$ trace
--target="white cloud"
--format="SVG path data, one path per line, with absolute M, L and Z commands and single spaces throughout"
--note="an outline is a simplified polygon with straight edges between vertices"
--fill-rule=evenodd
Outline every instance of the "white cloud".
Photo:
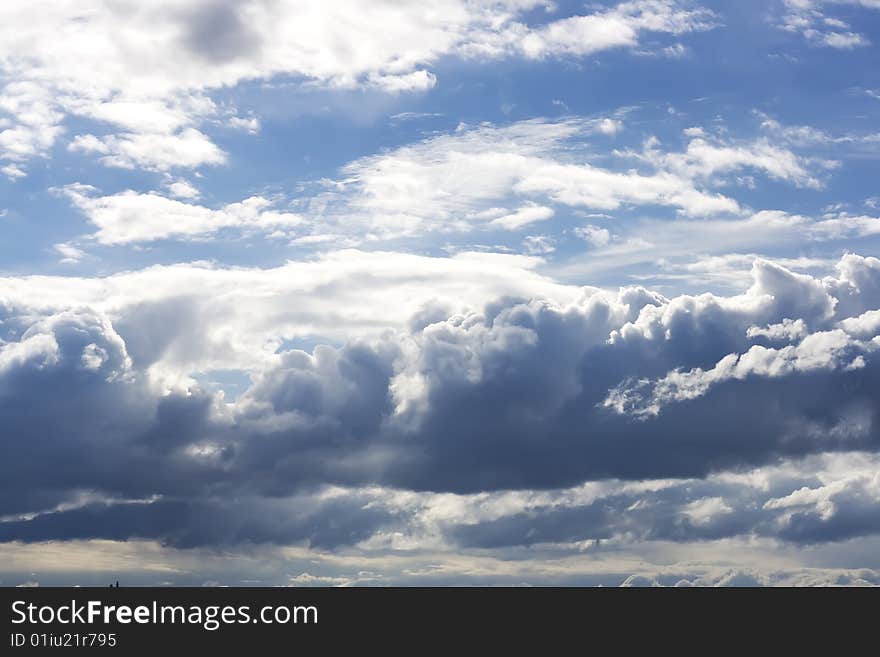
M 330 88 L 368 86 L 392 93 L 428 90 L 438 82 L 428 67 L 444 56 L 485 57 L 581 55 L 615 47 L 636 45 L 643 32 L 681 33 L 711 28 L 711 13 L 701 9 L 684 9 L 675 0 L 632 0 L 588 15 L 564 18 L 531 28 L 517 21 L 527 11 L 547 4 L 541 0 L 468 1 L 441 0 L 428 9 L 420 4 L 345 0 L 324 1 L 319 8 L 304 0 L 230 2 L 219 0 L 194 4 L 186 0 L 163 0 L 146 5 L 128 0 L 96 3 L 86 8 L 74 0 L 38 0 L 28 3 L 4 3 L 0 10 L 0 61 L 7 83 L 0 91 L 0 106 L 15 122 L 0 133 L 0 157 L 15 162 L 46 154 L 61 132 L 65 114 L 81 116 L 106 123 L 112 132 L 94 138 L 100 143 L 74 142 L 85 152 L 100 152 L 108 165 L 147 168 L 192 167 L 223 162 L 221 152 L 199 130 L 200 123 L 218 113 L 207 92 L 247 80 L 270 79 L 278 75 L 295 76 Z M 232 119 L 229 125 L 255 132 L 254 119 Z
M 712 388 L 730 380 L 743 380 L 749 377 L 785 377 L 797 373 L 807 373 L 815 370 L 864 368 L 864 354 L 873 352 L 880 347 L 874 343 L 855 340 L 842 329 L 809 334 L 797 344 L 778 348 L 769 348 L 757 345 L 742 354 L 728 354 L 710 369 L 695 368 L 688 371 L 673 371 L 655 381 L 642 380 L 635 384 L 625 384 L 613 390 L 603 404 L 619 413 L 629 413 L 637 416 L 659 414 L 665 406 L 677 402 L 692 400 L 704 395 Z
M 22 177 L 26 174 L 20 164 L 36 156 L 46 157 L 55 140 L 63 131 L 59 123 L 63 115 L 56 108 L 50 91 L 36 82 L 22 80 L 9 82 L 0 88 L 0 115 L 6 113 L 15 120 L 0 125 L 0 162 L 7 160 L 2 171 L 10 178 Z
M 741 353 L 728 353 L 711 367 L 677 368 L 656 379 L 629 379 L 610 391 L 603 404 L 618 413 L 639 416 L 657 416 L 667 405 L 699 398 L 726 381 L 742 381 L 756 377 L 779 378 L 819 371 L 848 371 L 865 368 L 865 359 L 880 350 L 880 343 L 872 332 L 873 322 L 864 314 L 857 318 L 847 316 L 853 309 L 840 304 L 834 295 L 846 278 L 819 281 L 807 275 L 793 273 L 764 260 L 756 260 L 753 265 L 754 284 L 743 296 L 728 300 L 729 308 L 751 313 L 760 305 L 759 298 L 769 299 L 785 309 L 782 321 L 773 323 L 762 329 L 753 325 L 744 332 L 749 339 L 767 338 L 773 341 L 792 342 L 778 348 L 756 344 Z M 661 315 L 653 311 L 640 316 L 632 325 L 623 327 L 613 338 L 624 341 L 635 335 L 656 336 L 656 323 Z M 837 266 L 840 272 L 845 273 L 845 259 Z M 832 322 L 836 315 L 842 321 Z M 809 330 L 817 326 L 823 329 Z
M 166 186 L 171 195 L 177 198 L 186 199 L 198 199 L 201 195 L 200 191 L 188 181 L 182 179 L 170 182 Z
M 818 33 L 812 30 L 807 30 L 804 34 L 809 38 L 818 38 L 824 45 L 838 49 L 849 49 L 866 46 L 870 44 L 867 38 L 860 34 L 851 32 L 840 33 L 838 32 Z
M 867 237 L 880 234 L 880 217 L 861 215 L 850 215 L 846 213 L 838 213 L 824 216 L 822 220 L 815 223 L 809 230 L 810 236 L 816 239 L 837 239 Z
M 617 119 L 604 118 L 597 125 L 597 130 L 603 134 L 612 135 L 616 134 L 623 129 L 623 122 Z
M 795 147 L 835 147 L 837 151 L 846 153 L 852 151 L 858 152 L 860 148 L 867 152 L 873 152 L 880 139 L 880 134 L 873 132 L 848 132 L 841 134 L 832 134 L 811 126 L 797 125 L 791 126 L 782 124 L 778 121 L 758 111 L 758 116 L 762 118 L 761 129 L 775 141 L 780 141 Z M 824 166 L 834 166 L 833 161 L 825 161 Z M 813 164 L 823 165 L 822 160 L 813 160 Z
M 642 151 L 616 151 L 606 158 L 612 165 L 634 159 L 643 165 L 641 169 L 603 168 L 584 155 L 591 136 L 621 129 L 617 119 L 568 118 L 556 121 L 530 120 L 505 125 L 460 126 L 453 133 L 443 134 L 388 152 L 355 160 L 342 168 L 340 180 L 323 180 L 325 191 L 302 196 L 296 203 L 303 227 L 293 238 L 296 244 L 335 242 L 339 246 L 434 232 L 462 232 L 495 228 L 518 230 L 537 221 L 550 220 L 562 206 L 606 211 L 643 205 L 667 206 L 691 217 L 745 213 L 735 199 L 713 191 L 716 186 L 738 184 L 758 185 L 754 176 L 741 176 L 741 170 L 749 170 L 800 186 L 816 188 L 823 184 L 818 171 L 835 167 L 836 162 L 801 157 L 789 148 L 771 145 L 765 138 L 749 143 L 711 138 L 700 128 L 685 130 L 688 139 L 685 151 L 662 151 L 657 139 L 648 139 Z M 176 204 L 156 194 L 125 193 L 99 198 L 69 185 L 78 206 L 102 228 L 97 239 L 107 244 L 200 236 L 234 225 L 269 228 L 276 216 L 262 212 L 260 221 L 240 221 L 198 205 Z M 101 153 L 108 164 L 166 169 L 185 161 L 190 164 L 220 162 L 224 157 L 194 129 L 184 129 L 182 140 L 172 136 L 160 149 L 146 134 L 130 140 L 79 135 L 70 148 Z M 874 230 L 871 218 L 827 217 L 826 223 L 813 227 L 812 234 L 827 239 Z M 807 127 L 787 129 L 768 119 L 762 125 L 774 134 L 784 132 L 788 141 L 801 144 L 832 139 Z M 186 200 L 199 199 L 199 191 L 187 181 L 173 178 L 166 170 L 166 187 L 172 196 Z M 757 239 L 778 223 L 766 212 L 767 226 L 749 233 Z M 722 224 L 708 223 L 695 231 L 695 235 L 722 228 Z M 679 222 L 668 227 L 673 231 L 694 225 Z M 627 251 L 636 244 L 625 240 L 617 246 Z M 122 223 L 129 226 L 124 237 L 117 232 Z M 666 238 L 651 229 L 650 240 Z M 124 208 L 127 218 L 111 216 Z M 150 147 L 140 148 L 140 139 L 150 141 Z M 608 246 L 610 241 L 600 240 L 595 246 Z M 289 228 L 292 214 L 283 214 Z M 180 216 L 189 216 L 191 221 L 177 222 Z
M 259 133 L 261 126 L 259 119 L 255 117 L 246 117 L 248 118 L 234 116 L 227 120 L 227 123 L 230 127 L 248 132 L 250 134 L 255 134 Z
M 629 266 L 646 263 L 660 264 L 662 271 L 648 274 L 638 280 L 684 280 L 704 284 L 713 281 L 736 287 L 748 279 L 748 271 L 756 256 L 744 254 L 778 250 L 792 243 L 809 244 L 855 241 L 861 238 L 880 234 L 880 217 L 836 213 L 815 218 L 778 211 L 764 210 L 741 218 L 727 219 L 680 219 L 669 221 L 647 219 L 615 224 L 615 239 L 604 245 L 594 245 L 588 260 L 578 257 L 553 265 L 552 272 L 565 279 L 587 277 L 614 270 L 623 271 Z M 819 258 L 780 259 L 787 266 L 798 268 L 827 268 L 831 261 Z
M 612 236 L 609 230 L 607 229 L 592 225 L 587 225 L 573 229 L 576 235 L 590 244 L 597 247 L 603 247 L 608 245 L 611 241 Z
M 556 248 L 554 239 L 550 237 L 542 235 L 527 236 L 523 241 L 523 247 L 526 254 L 533 255 L 545 255 L 554 252 Z
M 15 180 L 27 176 L 26 172 L 20 167 L 14 164 L 10 164 L 0 168 L 0 173 L 2 173 L 6 176 L 11 180 Z
M 684 57 L 689 53 L 689 49 L 681 43 L 677 43 L 673 45 L 663 48 L 662 52 L 666 57 L 673 58 L 680 58 Z
M 869 46 L 872 42 L 864 35 L 852 30 L 849 24 L 839 19 L 826 15 L 825 10 L 826 5 L 842 4 L 859 5 L 863 7 L 877 9 L 880 5 L 874 0 L 783 0 L 785 10 L 777 26 L 787 31 L 800 34 L 812 44 L 842 50 L 846 50 Z
M 761 171 L 771 178 L 790 182 L 802 187 L 819 188 L 823 185 L 810 169 L 817 163 L 825 168 L 833 168 L 837 164 L 832 161 L 811 162 L 788 149 L 777 146 L 765 139 L 743 144 L 730 143 L 701 136 L 690 137 L 686 150 L 681 153 L 661 153 L 658 149 L 658 142 L 650 140 L 640 158 L 676 173 L 688 179 L 699 179 L 710 181 L 722 174 L 748 169 Z
M 101 154 L 100 161 L 106 165 L 125 168 L 142 168 L 151 170 L 164 171 L 177 167 L 194 168 L 205 165 L 218 165 L 226 162 L 227 156 L 204 134 L 193 128 L 186 128 L 178 133 L 126 133 L 98 138 L 92 134 L 80 135 L 72 140 L 68 147 L 69 151 Z
M 747 333 L 747 337 L 751 338 L 764 337 L 773 342 L 792 342 L 802 339 L 808 335 L 808 328 L 802 319 L 792 320 L 785 317 L 781 323 L 773 324 L 763 327 L 753 326 L 748 329 Z
M 605 11 L 586 16 L 576 16 L 555 21 L 544 27 L 531 30 L 523 29 L 518 46 L 527 57 L 537 58 L 556 55 L 586 55 L 605 49 L 638 45 L 639 34 L 644 31 L 662 32 L 674 34 L 711 29 L 715 25 L 713 13 L 705 9 L 683 9 L 678 3 L 665 0 L 644 1 L 636 0 L 622 3 Z
M 61 256 L 60 262 L 63 264 L 75 264 L 81 261 L 86 255 L 84 251 L 68 243 L 60 243 L 53 246 L 53 248 L 57 254 Z
M 407 74 L 401 75 L 370 75 L 368 78 L 369 84 L 390 93 L 394 93 L 418 91 L 426 91 L 434 87 L 437 82 L 436 76 L 428 71 L 424 70 L 418 70 Z
M 560 285 L 534 271 L 540 260 L 532 257 L 485 253 L 462 253 L 448 259 L 395 253 L 344 250 L 270 269 L 225 268 L 204 263 L 159 266 L 100 278 L 43 276 L 2 279 L 6 300 L 57 309 L 86 306 L 105 312 L 115 321 L 125 321 L 130 348 L 152 361 L 161 361 L 161 372 L 180 377 L 182 372 L 230 368 L 252 369 L 269 359 L 284 339 L 319 337 L 339 343 L 358 335 L 375 335 L 392 328 L 404 328 L 412 316 L 429 307 L 455 311 L 468 307 L 478 307 L 498 297 L 550 296 L 568 301 L 582 293 L 581 287 Z M 194 221 L 197 228 L 214 229 L 218 220 L 211 211 L 177 203 L 181 223 Z M 97 210 L 110 213 L 112 230 L 119 216 L 126 217 L 124 209 Z M 146 202 L 177 204 L 157 197 Z M 130 229 L 141 232 L 153 230 L 150 225 Z M 128 235 L 129 228 L 119 228 L 121 237 Z M 125 200 L 143 201 L 132 194 Z
M 750 142 L 736 142 L 692 133 L 684 152 L 662 151 L 657 140 L 649 140 L 642 152 L 624 151 L 614 153 L 618 162 L 634 159 L 643 164 L 642 170 L 603 168 L 579 155 L 595 133 L 609 132 L 608 119 L 593 120 L 569 118 L 558 121 L 531 120 L 505 125 L 460 126 L 453 134 L 439 135 L 383 154 L 361 158 L 342 168 L 340 181 L 326 181 L 329 191 L 310 202 L 320 219 L 319 232 L 327 234 L 327 224 L 334 226 L 333 232 L 373 240 L 433 232 L 458 232 L 484 228 L 487 224 L 513 229 L 539 219 L 546 219 L 561 206 L 613 211 L 626 206 L 655 205 L 671 207 L 687 216 L 706 216 L 743 213 L 737 201 L 712 189 L 733 182 L 724 176 L 747 170 L 802 187 L 817 188 L 823 184 L 819 172 L 834 166 L 834 162 L 801 157 L 789 148 L 773 145 L 765 138 Z
M 272 209 L 273 201 L 256 195 L 240 202 L 226 205 L 217 210 L 168 198 L 155 193 L 142 194 L 130 190 L 110 196 L 95 196 L 81 185 L 70 185 L 60 189 L 98 230 L 92 237 L 101 244 L 114 245 L 178 238 L 205 238 L 227 228 L 265 232 L 281 231 L 283 235 L 303 222 L 302 216 Z
M 90 118 L 116 126 L 129 131 L 165 134 L 174 132 L 191 124 L 192 120 L 200 115 L 209 115 L 213 113 L 213 105 L 208 99 L 193 97 L 188 103 L 180 102 L 169 104 L 159 99 L 145 99 L 129 100 L 116 98 L 103 102 L 99 101 L 77 107 L 77 112 Z M 196 103 L 200 100 L 201 104 Z
M 553 217 L 554 212 L 551 208 L 534 204 L 527 204 L 514 212 L 491 220 L 490 225 L 499 227 L 509 230 L 517 230 L 535 222 L 547 220 Z

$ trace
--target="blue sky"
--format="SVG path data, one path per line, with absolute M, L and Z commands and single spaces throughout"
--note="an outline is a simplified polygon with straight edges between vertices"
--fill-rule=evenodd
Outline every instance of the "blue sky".
M 581 583 L 877 583 L 880 498 L 877 476 L 880 193 L 876 185 L 880 144 L 880 3 L 870 0 L 545 2 L 441 0 L 430 7 L 388 1 L 164 0 L 144 6 L 128 2 L 8 2 L 0 10 L 0 405 L 7 420 L 0 512 L 1 583 L 85 583 L 104 575 L 90 566 L 98 554 L 141 583 Z M 70 555 L 70 567 L 51 566 L 58 553 Z

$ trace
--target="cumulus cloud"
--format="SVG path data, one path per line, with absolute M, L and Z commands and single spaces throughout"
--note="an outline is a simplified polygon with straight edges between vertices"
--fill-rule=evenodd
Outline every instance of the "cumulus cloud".
M 539 29 L 525 31 L 518 46 L 526 56 L 536 58 L 562 54 L 571 55 L 584 55 L 611 48 L 637 45 L 640 32 L 663 32 L 675 35 L 690 32 L 711 29 L 715 25 L 713 12 L 703 8 L 687 9 L 676 3 L 662 0 L 658 1 L 642 2 L 637 0 L 622 3 L 606 11 L 586 16 L 576 16 L 555 21 Z
M 68 149 L 75 152 L 97 153 L 105 165 L 126 168 L 141 168 L 150 170 L 167 171 L 173 167 L 194 168 L 204 165 L 216 165 L 226 162 L 226 155 L 201 132 L 193 128 L 187 128 L 178 133 L 128 133 L 120 135 L 111 135 L 100 138 L 90 134 L 76 136 L 70 143 Z
M 174 180 L 166 183 L 166 187 L 171 195 L 176 198 L 185 199 L 198 199 L 201 195 L 200 191 L 188 181 L 181 179 L 179 180 Z
M 14 81 L 6 84 L 0 92 L 0 111 L 16 118 L 7 125 L 0 123 L 0 159 L 7 161 L 3 171 L 10 178 L 21 177 L 25 175 L 19 164 L 37 156 L 46 157 L 55 140 L 64 131 L 59 124 L 63 116 L 54 106 L 50 92 L 36 83 L 27 81 Z
M 0 349 L 0 403 L 8 425 L 0 502 L 0 538 L 5 541 L 140 539 L 182 548 L 250 543 L 375 550 L 513 549 L 527 545 L 572 552 L 625 548 L 627 544 L 760 539 L 810 545 L 877 534 L 877 361 L 880 261 L 849 254 L 839 263 L 837 276 L 816 279 L 765 261 L 755 262 L 753 287 L 738 296 L 662 296 L 637 286 L 612 292 L 584 288 L 563 301 L 496 296 L 481 305 L 451 313 L 441 303 L 425 308 L 397 330 L 309 349 L 283 348 L 250 374 L 251 385 L 233 402 L 188 380 L 173 384 L 150 375 L 148 353 L 168 330 L 181 345 L 193 344 L 212 323 L 204 306 L 191 306 L 192 321 L 163 321 L 146 322 L 145 307 L 122 309 L 116 318 L 66 297 L 70 310 L 48 310 L 46 297 L 15 301 L 7 291 Z M 39 398 L 43 412 L 35 416 L 25 401 Z M 44 280 L 24 283 L 37 290 Z
M 155 193 L 142 194 L 130 190 L 110 196 L 95 196 L 91 187 L 73 183 L 57 191 L 67 195 L 98 229 L 93 237 L 99 244 L 112 245 L 176 238 L 196 238 L 210 236 L 224 229 L 255 230 L 265 233 L 282 235 L 303 222 L 303 218 L 295 213 L 272 210 L 272 201 L 262 197 L 254 196 L 237 203 L 228 204 L 217 210 L 168 198 Z M 190 186 L 182 183 L 173 183 L 171 191 L 190 198 L 196 190 Z
M 536 0 L 443 0 L 430 7 L 391 1 L 308 3 L 297 0 L 52 2 L 0 6 L 0 172 L 23 196 L 4 204 L 9 243 L 25 238 L 0 283 L 0 444 L 0 583 L 90 583 L 111 567 L 137 583 L 442 584 L 764 585 L 880 583 L 880 461 L 877 396 L 880 341 L 880 259 L 864 256 L 880 229 L 861 175 L 879 137 L 857 126 L 789 125 L 753 109 L 757 130 L 734 133 L 715 97 L 678 95 L 676 105 L 620 107 L 634 97 L 610 94 L 594 115 L 513 120 L 547 110 L 574 112 L 593 96 L 558 88 L 527 103 L 530 86 L 470 87 L 485 63 L 571 79 L 587 69 L 629 60 L 664 74 L 699 63 L 689 35 L 718 27 L 725 18 L 689 0 L 626 0 L 576 7 Z M 870 42 L 852 16 L 876 0 L 786 0 L 779 25 L 815 46 L 855 51 Z M 292 113 L 341 126 L 333 106 L 356 97 L 353 121 L 318 156 L 316 140 L 289 141 Z M 460 101 L 490 114 L 467 111 L 468 122 L 504 113 L 505 122 L 450 123 Z M 24 222 L 26 212 L 50 213 L 59 206 L 70 210 L 70 221 Z M 839 185 L 857 194 L 831 204 Z M 215 170 L 232 161 L 241 176 Z M 454 90 L 446 77 L 468 71 Z M 834 14 L 845 3 L 849 24 Z
M 134 2 L 98 2 L 86 9 L 74 1 L 7 3 L 0 10 L 0 53 L 5 82 L 0 92 L 0 110 L 14 121 L 0 132 L 0 157 L 12 165 L 46 154 L 62 132 L 65 116 L 74 115 L 107 125 L 106 135 L 78 134 L 70 145 L 76 151 L 97 154 L 106 165 L 164 170 L 222 163 L 225 155 L 198 127 L 219 113 L 209 93 L 247 80 L 268 79 L 282 75 L 331 88 L 372 87 L 388 93 L 429 90 L 438 80 L 428 67 L 447 55 L 473 58 L 579 56 L 611 48 L 636 46 L 644 33 L 680 34 L 712 28 L 712 13 L 672 0 L 632 0 L 582 16 L 555 17 L 548 11 L 547 22 L 532 27 L 522 22 L 525 14 L 539 7 L 553 7 L 542 0 L 479 1 L 445 0 L 431 8 L 379 0 L 367 3 L 338 0 L 323 3 L 319 12 L 302 0 L 230 2 L 226 0 L 165 0 L 145 6 Z M 255 132 L 259 126 L 251 119 L 230 121 L 231 125 Z M 358 22 L 348 19 L 356 11 Z
M 122 272 L 104 277 L 43 276 L 3 278 L 3 298 L 10 303 L 57 311 L 85 305 L 107 314 L 124 335 L 130 353 L 141 367 L 157 366 L 170 375 L 181 370 L 244 369 L 259 367 L 288 340 L 320 338 L 337 345 L 354 336 L 377 335 L 387 330 L 406 328 L 414 316 L 434 317 L 477 307 L 501 297 L 524 298 L 547 296 L 567 301 L 580 295 L 580 288 L 559 284 L 535 271 L 538 257 L 504 254 L 463 252 L 447 259 L 398 253 L 345 250 L 324 253 L 304 261 L 293 261 L 274 268 L 228 268 L 208 263 L 157 265 L 140 271 Z

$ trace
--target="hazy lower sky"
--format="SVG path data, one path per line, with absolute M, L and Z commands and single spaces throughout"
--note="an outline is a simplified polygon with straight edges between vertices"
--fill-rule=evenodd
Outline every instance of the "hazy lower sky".
M 631 0 L 622 2 L 325 0 L 5 0 L 0 12 L 0 584 L 429 584 L 880 584 L 880 63 L 880 0 Z

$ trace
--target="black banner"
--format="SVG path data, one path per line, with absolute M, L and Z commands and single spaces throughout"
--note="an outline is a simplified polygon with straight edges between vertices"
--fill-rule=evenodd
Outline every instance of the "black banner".
M 356 645 L 374 649 L 463 649 L 476 644 L 535 650 L 544 655 L 572 651 L 565 646 L 588 648 L 599 641 L 628 646 L 669 646 L 711 633 L 719 647 L 772 641 L 787 644 L 807 642 L 813 647 L 823 642 L 840 647 L 875 636 L 876 591 L 836 590 L 629 590 L 553 588 L 492 589 L 484 588 L 379 588 L 371 589 L 251 588 L 110 588 L 65 588 L 1 589 L 4 629 L 0 654 L 58 654 L 71 649 L 123 655 L 172 650 L 222 651 L 271 648 L 297 652 L 305 648 L 333 651 Z

